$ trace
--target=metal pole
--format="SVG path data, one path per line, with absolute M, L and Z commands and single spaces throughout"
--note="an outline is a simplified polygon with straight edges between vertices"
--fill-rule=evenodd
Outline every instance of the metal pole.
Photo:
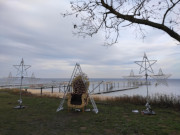
M 22 101 L 21 103 L 22 100 L 22 84 L 23 76 L 21 76 L 21 80 L 20 91 L 20 100 L 19 104 L 20 102 L 20 108 L 21 106 Z
M 145 74 L 146 78 L 146 82 L 147 94 L 147 102 L 149 102 L 148 89 L 148 82 L 147 77 L 148 79 L 148 74 L 147 73 Z
M 22 87 L 23 75 L 23 69 L 24 65 L 23 61 L 21 61 L 22 63 L 21 78 L 21 82 L 20 89 L 20 102 L 19 100 L 20 107 L 21 109 L 22 101 Z
M 65 87 L 66 87 L 64 84 L 63 88 L 64 86 L 64 90 L 65 92 Z
M 60 94 L 61 86 L 61 85 L 59 85 L 59 92 Z
M 99 86 L 99 94 L 100 92 L 100 84 Z
M 103 81 L 101 82 L 90 92 L 89 93 L 89 94 L 93 93 L 96 88 L 102 83 L 103 83 Z

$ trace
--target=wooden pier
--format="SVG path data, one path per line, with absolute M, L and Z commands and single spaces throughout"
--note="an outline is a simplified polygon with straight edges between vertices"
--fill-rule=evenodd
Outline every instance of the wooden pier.
M 92 94 L 102 94 L 114 92 L 129 90 L 135 89 L 141 86 L 141 85 L 145 85 L 145 81 L 131 82 L 125 80 L 122 80 L 118 81 L 102 81 L 104 82 L 96 81 L 92 81 L 90 82 L 89 91 Z M 27 84 L 22 86 L 22 89 L 26 89 L 24 90 L 28 91 L 28 89 L 38 89 L 40 90 L 40 94 L 42 95 L 44 90 L 51 92 L 49 93 L 60 92 L 64 92 L 66 89 L 68 85 L 68 82 L 55 82 L 57 83 L 51 82 L 53 83 L 37 84 Z M 0 86 L 0 88 L 20 88 L 20 85 L 3 85 L 5 86 Z M 73 91 L 72 90 L 72 88 L 70 85 L 70 89 L 69 92 Z M 148 84 L 150 85 L 151 83 L 149 82 Z M 56 91 L 53 90 L 56 89 Z
M 140 87 L 128 87 L 130 88 L 126 88 L 117 90 L 106 91 L 95 93 L 93 94 L 103 94 L 115 92 L 122 91 L 131 90 L 139 88 Z

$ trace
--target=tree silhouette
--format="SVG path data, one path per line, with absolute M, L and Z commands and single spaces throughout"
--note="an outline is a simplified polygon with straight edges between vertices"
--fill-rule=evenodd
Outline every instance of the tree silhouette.
M 74 15 L 79 18 L 80 18 L 81 22 L 80 24 L 74 24 L 75 34 L 82 36 L 92 36 L 97 33 L 102 28 L 105 32 L 106 45 L 111 45 L 117 43 L 120 33 L 120 28 L 122 27 L 135 28 L 135 31 L 140 34 L 143 39 L 145 36 L 145 32 L 143 28 L 143 25 L 149 26 L 163 31 L 173 38 L 179 43 L 180 41 L 180 4 L 180 0 L 75 0 L 70 2 L 71 6 L 71 11 L 67 11 L 63 15 L 64 17 L 70 15 Z

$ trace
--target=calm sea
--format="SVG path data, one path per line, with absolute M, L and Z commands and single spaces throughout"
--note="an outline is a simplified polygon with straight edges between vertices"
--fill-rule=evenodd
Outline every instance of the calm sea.
M 122 96 L 126 95 L 131 96 L 136 95 L 147 96 L 147 91 L 149 96 L 153 96 L 157 94 L 164 95 L 170 95 L 170 96 L 172 95 L 176 97 L 180 96 L 180 79 L 168 79 L 166 83 L 162 82 L 164 83 L 159 83 L 159 85 L 155 85 L 158 83 L 156 81 L 152 81 L 150 86 L 149 84 L 148 87 L 148 91 L 147 90 L 147 86 L 143 85 L 144 86 L 139 86 L 139 88 L 135 89 L 127 90 L 123 91 L 115 92 L 104 94 L 102 95 L 113 96 Z
M 148 92 L 148 95 L 151 96 L 158 94 L 165 95 L 163 94 L 167 95 L 180 96 L 180 79 L 169 79 L 166 81 L 161 81 L 160 83 L 155 80 L 151 80 L 151 85 L 148 85 L 148 91 L 147 90 L 147 86 L 145 85 L 139 86 L 138 88 L 127 90 L 114 92 L 103 94 L 101 95 L 110 96 L 130 96 L 137 95 L 146 96 Z M 122 79 L 103 79 L 106 81 L 120 81 L 121 83 L 119 85 L 116 83 L 112 90 L 125 89 L 129 86 L 127 86 L 127 81 Z M 102 80 L 100 79 L 94 79 L 98 81 Z M 98 88 L 96 90 L 98 93 Z M 158 82 L 158 86 L 157 84 Z M 102 85 L 101 87 L 103 87 Z
M 149 96 L 157 94 L 157 93 L 163 95 L 163 94 L 176 96 L 180 96 L 180 79 L 168 79 L 167 82 L 160 83 L 159 85 L 155 85 L 157 84 L 157 81 L 153 80 L 151 80 L 151 85 L 148 85 L 148 92 Z M 116 79 L 110 78 L 112 79 L 106 78 L 90 78 L 90 85 L 89 90 L 92 91 L 92 89 L 96 87 L 101 81 L 108 82 L 116 82 L 112 84 L 113 86 L 111 89 L 112 91 L 117 90 L 121 90 L 126 89 L 130 86 L 127 85 L 127 81 L 123 79 Z M 57 84 L 57 85 L 63 82 L 67 82 L 70 80 L 67 78 L 24 78 L 23 80 L 23 84 Z M 122 91 L 114 92 L 103 94 L 101 95 L 110 96 L 122 96 L 126 95 L 130 96 L 137 95 L 146 96 L 147 94 L 147 89 L 145 85 L 141 86 L 138 87 L 138 88 L 127 90 Z M 20 81 L 20 79 L 16 78 L 8 78 L 10 79 L 5 78 L 1 78 L 0 81 L 0 86 L 9 85 L 19 85 Z M 94 91 L 94 93 L 101 92 L 103 92 L 107 90 L 106 86 L 108 86 L 104 83 L 101 84 L 101 85 L 97 87 Z M 54 91 L 59 91 L 59 89 L 63 90 L 63 87 L 59 88 L 55 88 Z M 50 87 L 48 90 L 51 91 Z

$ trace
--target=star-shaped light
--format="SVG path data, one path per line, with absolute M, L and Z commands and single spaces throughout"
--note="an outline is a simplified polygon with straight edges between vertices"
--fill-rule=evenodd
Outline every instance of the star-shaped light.
M 144 72 L 146 72 L 146 75 L 148 71 L 149 72 L 153 73 L 152 65 L 156 63 L 158 61 L 156 60 L 149 60 L 146 54 L 147 53 L 144 53 L 143 60 L 141 61 L 136 61 L 134 62 L 140 66 L 140 71 L 139 72 L 140 74 Z
M 13 65 L 17 70 L 17 75 L 16 76 L 20 75 L 22 77 L 26 75 L 27 75 L 27 69 L 28 69 L 32 66 L 28 65 L 24 65 L 24 62 L 23 57 L 19 65 Z
M 151 77 L 157 81 L 156 86 L 160 84 L 164 84 L 164 85 L 168 86 L 167 79 L 172 75 L 170 74 L 165 74 L 163 73 L 161 68 L 160 67 L 158 74 L 157 75 L 153 75 L 149 76 Z
M 141 75 L 134 75 L 134 73 L 132 69 L 129 76 L 124 76 L 122 77 L 130 81 L 135 81 L 141 78 L 143 76 Z

